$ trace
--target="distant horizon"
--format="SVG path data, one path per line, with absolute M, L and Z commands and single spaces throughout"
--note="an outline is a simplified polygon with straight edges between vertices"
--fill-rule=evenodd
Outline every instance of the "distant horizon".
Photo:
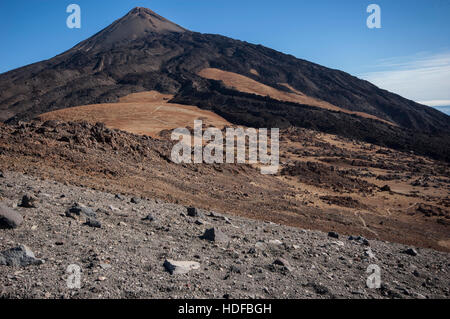
M 382 29 L 369 29 L 365 24 L 369 15 L 366 11 L 369 1 L 357 0 L 347 3 L 337 3 L 331 0 L 323 0 L 312 3 L 304 1 L 282 1 L 276 5 L 269 1 L 250 0 L 243 3 L 232 0 L 226 3 L 206 3 L 202 1 L 185 2 L 180 0 L 168 1 L 157 0 L 103 1 L 76 0 L 72 2 L 50 0 L 28 3 L 0 2 L 0 24 L 4 41 L 11 50 L 1 50 L 0 55 L 0 74 L 5 72 L 54 57 L 93 35 L 123 16 L 134 7 L 145 7 L 190 30 L 203 33 L 214 33 L 268 47 L 330 68 L 344 71 L 404 97 L 432 107 L 450 116 L 450 47 L 447 37 L 450 32 L 450 24 L 445 13 L 450 11 L 450 2 L 417 0 L 412 7 L 409 1 L 399 0 L 395 2 L 384 0 L 375 1 L 381 8 Z M 65 28 L 66 8 L 71 3 L 79 4 L 82 9 L 82 28 L 77 30 Z
M 449 115 L 450 117 L 450 105 L 446 106 L 429 106 L 432 107 L 440 111 L 445 114 Z

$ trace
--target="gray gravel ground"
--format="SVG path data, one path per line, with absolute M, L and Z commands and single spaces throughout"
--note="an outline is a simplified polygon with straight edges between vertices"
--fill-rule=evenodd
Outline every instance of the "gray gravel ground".
M 0 177 L 0 202 L 18 211 L 25 219 L 17 229 L 0 229 L 0 253 L 23 244 L 29 247 L 36 257 L 45 262 L 24 266 L 0 265 L 0 298 L 448 298 L 450 294 L 449 254 L 432 250 L 415 248 L 406 253 L 407 247 L 399 244 L 377 241 L 351 240 L 343 236 L 282 226 L 275 224 L 229 216 L 223 213 L 198 210 L 197 216 L 189 216 L 186 207 L 151 199 L 131 198 L 58 183 L 12 172 L 3 172 L 4 177 Z M 164 265 L 166 259 L 173 261 L 188 261 L 198 263 L 201 267 L 193 267 L 185 274 L 169 273 Z M 368 265 L 377 265 L 380 269 L 381 288 L 367 288 Z M 69 288 L 67 283 L 72 281 L 74 272 L 66 272 L 70 264 L 80 266 L 80 288 Z M 95 216 L 78 215 L 65 213 L 75 203 L 92 210 Z M 36 197 L 35 208 L 19 207 L 24 194 Z M 205 230 L 215 228 L 215 242 L 204 238 Z

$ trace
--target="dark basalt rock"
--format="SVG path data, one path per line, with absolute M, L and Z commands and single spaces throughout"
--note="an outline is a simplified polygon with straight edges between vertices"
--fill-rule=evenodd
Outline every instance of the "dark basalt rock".
M 22 197 L 22 200 L 19 206 L 26 208 L 36 208 L 37 206 L 36 202 L 37 200 L 33 195 L 27 194 Z
M 229 241 L 229 239 L 220 229 L 216 228 L 210 228 L 212 229 L 207 229 L 204 234 L 200 237 L 202 239 L 211 241 L 216 242 L 225 242 Z
M 16 267 L 25 267 L 31 265 L 39 265 L 44 263 L 44 261 L 36 258 L 33 252 L 25 245 L 20 246 L 4 251 L 0 253 L 0 265 L 4 265 Z
M 11 208 L 10 208 L 4 204 L 0 203 L 0 229 L 13 229 L 18 227 L 22 224 L 23 220 L 23 218 L 18 212 Z

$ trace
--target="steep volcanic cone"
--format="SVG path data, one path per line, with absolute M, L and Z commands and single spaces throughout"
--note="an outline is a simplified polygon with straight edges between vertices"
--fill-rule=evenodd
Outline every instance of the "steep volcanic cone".
M 203 124 L 220 128 L 220 129 L 231 124 L 220 116 L 210 111 L 202 110 L 195 106 L 174 104 L 166 102 L 173 96 L 153 91 L 130 94 L 120 99 L 119 103 L 107 103 L 81 106 L 63 109 L 43 114 L 38 117 L 43 120 L 78 121 L 86 121 L 94 124 L 97 122 L 105 123 L 108 127 L 122 130 L 137 134 L 147 135 L 157 137 L 162 130 L 170 130 L 181 127 L 193 127 L 195 120 L 202 120 Z
M 74 49 L 78 49 L 87 51 L 104 49 L 110 46 L 125 42 L 129 42 L 147 36 L 151 33 L 155 33 L 164 34 L 170 32 L 185 32 L 186 30 L 180 26 L 164 18 L 147 8 L 137 7 L 132 10 L 125 16 L 118 20 L 89 39 L 78 44 Z

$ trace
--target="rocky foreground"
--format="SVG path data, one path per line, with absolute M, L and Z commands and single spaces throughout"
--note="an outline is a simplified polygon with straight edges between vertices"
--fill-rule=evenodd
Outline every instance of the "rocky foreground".
M 209 211 L 227 212 L 233 215 L 307 229 L 312 229 L 327 232 L 332 231 L 349 236 L 359 234 L 369 239 L 375 239 L 450 252 L 450 168 L 448 164 L 413 155 L 320 133 L 309 130 L 291 129 L 281 131 L 280 148 L 281 169 L 279 175 L 262 175 L 258 167 L 244 164 L 176 164 L 171 161 L 171 152 L 174 142 L 170 140 L 170 131 L 161 132 L 160 139 L 109 128 L 101 123 L 45 121 L 33 121 L 16 125 L 0 125 L 0 170 L 22 173 L 40 178 L 116 194 L 125 194 L 129 197 L 157 198 L 172 203 L 202 208 Z
M 449 254 L 437 251 L 366 239 L 356 234 L 350 237 L 337 234 L 306 230 L 191 208 L 146 198 L 137 198 L 71 186 L 9 171 L 0 173 L 0 225 L 0 298 L 448 298 L 450 294 Z M 381 268 L 381 288 L 367 288 L 367 278 L 372 274 L 366 272 L 370 264 Z M 72 271 L 77 266 L 81 268 L 80 288 L 70 288 Z

